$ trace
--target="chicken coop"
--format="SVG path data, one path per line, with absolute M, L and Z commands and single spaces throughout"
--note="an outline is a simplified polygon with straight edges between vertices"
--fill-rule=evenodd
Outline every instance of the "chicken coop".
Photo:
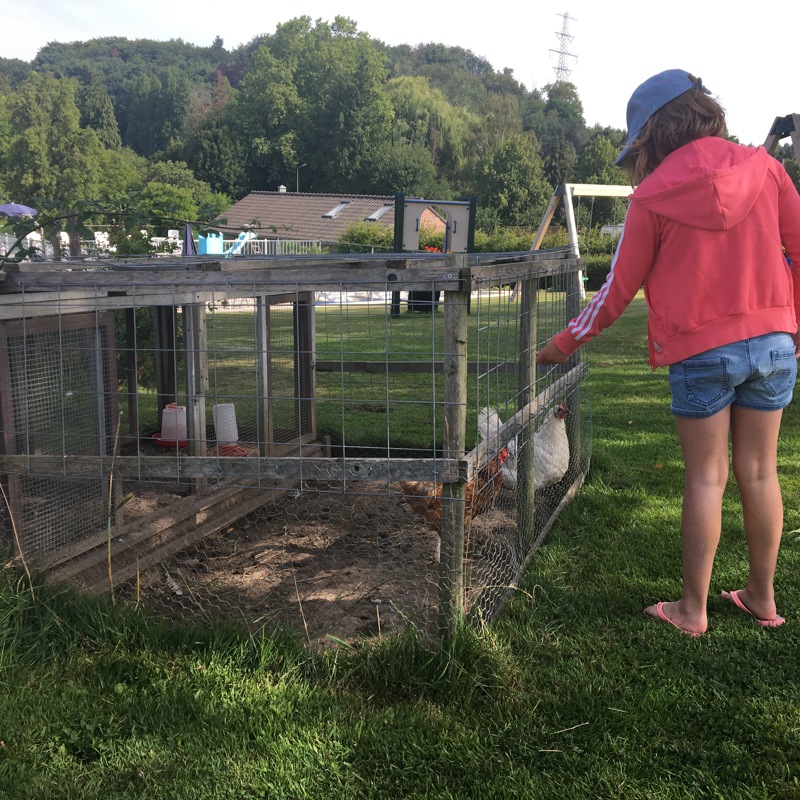
M 590 402 L 585 384 L 586 368 L 575 354 L 563 367 L 536 368 L 535 350 L 579 311 L 581 263 L 564 250 L 521 253 L 249 257 L 190 256 L 171 260 L 23 263 L 10 266 L 0 289 L 0 467 L 3 495 L 0 517 L 6 549 L 18 563 L 53 582 L 135 603 L 174 619 L 210 621 L 224 616 L 253 630 L 272 624 L 298 628 L 314 645 L 388 633 L 412 624 L 432 634 L 447 634 L 463 618 L 487 623 L 499 612 L 564 505 L 578 492 L 588 469 L 591 450 Z

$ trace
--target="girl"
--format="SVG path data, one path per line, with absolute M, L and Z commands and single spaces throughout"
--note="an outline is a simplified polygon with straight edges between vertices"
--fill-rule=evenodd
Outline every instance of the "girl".
M 561 364 L 584 343 L 614 322 L 643 284 L 648 307 L 648 335 L 651 367 L 668 366 L 673 412 L 685 464 L 682 530 L 683 587 L 680 600 L 650 605 L 643 613 L 696 637 L 707 630 L 707 601 L 714 557 L 721 532 L 722 499 L 728 476 L 728 440 L 731 436 L 733 472 L 740 491 L 749 559 L 749 578 L 744 589 L 722 593 L 722 597 L 763 626 L 776 627 L 785 621 L 776 612 L 773 583 L 783 523 L 783 507 L 777 472 L 777 443 L 782 410 L 792 400 L 800 341 L 800 197 L 781 164 L 761 148 L 745 147 L 726 140 L 725 113 L 698 78 L 675 68 L 649 78 L 636 89 L 627 106 L 628 140 L 617 162 L 626 171 L 635 187 L 619 245 L 606 281 L 584 310 L 536 354 L 539 364 Z

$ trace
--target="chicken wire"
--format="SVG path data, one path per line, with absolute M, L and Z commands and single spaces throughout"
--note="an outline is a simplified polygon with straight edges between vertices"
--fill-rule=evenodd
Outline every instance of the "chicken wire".
M 115 371 L 84 370 L 101 383 L 93 389 L 107 418 L 119 407 L 119 432 L 109 447 L 109 426 L 90 428 L 91 447 L 73 446 L 85 424 L 61 407 L 61 446 L 48 455 L 106 455 L 103 466 L 70 458 L 69 464 L 90 474 L 65 469 L 45 479 L 60 487 L 49 505 L 76 508 L 80 533 L 54 532 L 54 517 L 40 525 L 29 515 L 14 520 L 22 533 L 17 554 L 50 566 L 52 579 L 137 602 L 172 618 L 210 621 L 223 617 L 254 630 L 273 623 L 296 627 L 316 644 L 390 632 L 411 623 L 434 634 L 447 628 L 453 607 L 479 621 L 496 616 L 564 502 L 575 493 L 588 469 L 591 446 L 590 406 L 580 363 L 528 375 L 533 352 L 577 310 L 577 262 L 563 257 L 532 277 L 518 268 L 471 269 L 470 291 L 458 291 L 456 302 L 467 306 L 461 453 L 448 452 L 448 422 L 454 406 L 446 382 L 453 355 L 446 303 L 454 297 L 438 276 L 414 283 L 414 303 L 385 277 L 316 288 L 308 278 L 287 292 L 286 281 L 263 275 L 236 283 L 228 274 L 201 287 L 170 284 L 146 288 L 131 280 L 112 312 L 103 272 L 91 290 L 92 319 L 112 319 L 115 336 L 82 349 Z M 533 431 L 546 429 L 560 403 L 569 411 L 562 425 L 569 463 L 531 496 L 510 480 L 510 467 L 533 462 L 533 480 L 541 480 L 543 456 Z M 33 507 L 48 493 L 5 458 L 9 484 Z M 166 402 L 187 411 L 186 440 L 172 442 L 160 436 Z M 233 407 L 236 441 L 218 441 L 213 407 Z M 59 471 L 23 442 L 15 451 L 45 473 Z M 464 513 L 464 534 L 453 555 L 451 519 Z M 414 511 L 414 499 L 438 502 L 432 519 Z M 454 485 L 487 501 L 448 499 Z M 491 432 L 481 425 L 481 410 L 491 409 L 497 421 Z M 65 335 L 56 333 L 58 352 L 79 351 Z M 31 392 L 27 381 L 19 382 L 11 397 Z M 535 334 L 522 330 L 533 307 Z M 520 289 L 523 277 L 530 297 L 527 312 Z M 51 370 L 50 385 L 63 384 L 61 373 Z M 68 315 L 51 315 L 56 332 Z M 427 291 L 439 304 L 418 300 Z M 33 341 L 24 337 L 26 350 L 36 350 Z M 37 302 L 30 291 L 22 304 Z

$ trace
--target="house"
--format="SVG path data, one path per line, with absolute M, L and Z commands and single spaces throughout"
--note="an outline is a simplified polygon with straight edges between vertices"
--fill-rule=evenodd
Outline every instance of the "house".
M 347 229 L 353 224 L 364 221 L 394 229 L 394 196 L 300 193 L 287 191 L 283 187 L 278 191 L 253 191 L 219 216 L 216 228 L 228 234 L 252 229 L 259 239 L 270 239 L 316 241 L 326 244 L 339 242 Z M 444 231 L 446 222 L 430 208 L 426 208 L 420 217 L 422 226 L 429 226 L 437 231 Z

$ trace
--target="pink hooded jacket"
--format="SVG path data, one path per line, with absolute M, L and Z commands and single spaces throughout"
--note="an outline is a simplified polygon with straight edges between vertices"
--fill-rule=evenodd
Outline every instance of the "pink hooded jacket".
M 585 308 L 553 341 L 559 350 L 569 355 L 615 321 L 643 284 L 648 305 L 649 360 L 652 367 L 669 365 L 717 346 L 774 332 L 796 333 L 800 316 L 800 197 L 782 165 L 762 148 L 745 147 L 714 136 L 693 141 L 673 152 L 634 190 L 622 234 L 606 282 Z

